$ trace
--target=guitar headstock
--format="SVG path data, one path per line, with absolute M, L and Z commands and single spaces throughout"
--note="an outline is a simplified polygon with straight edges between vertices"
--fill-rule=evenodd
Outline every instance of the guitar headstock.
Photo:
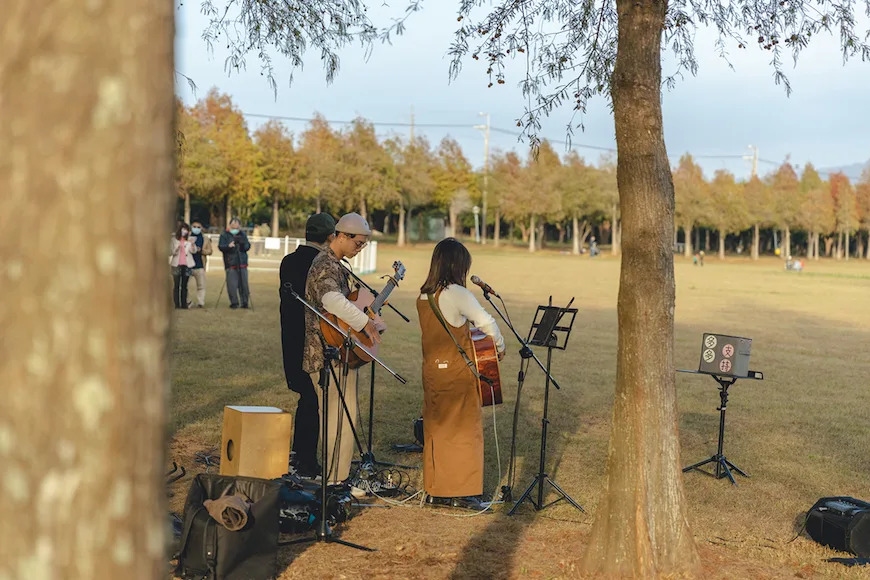
M 397 283 L 404 278 L 406 270 L 402 262 L 397 260 L 393 264 L 392 266 L 395 272 L 393 278 Z

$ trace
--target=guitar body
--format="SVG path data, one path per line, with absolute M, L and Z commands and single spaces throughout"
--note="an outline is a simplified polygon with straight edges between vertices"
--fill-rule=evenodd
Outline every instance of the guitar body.
M 492 381 L 492 387 L 484 381 L 478 380 L 478 384 L 481 394 L 482 406 L 489 406 L 503 403 L 500 376 L 498 354 L 494 339 L 474 326 L 471 330 L 471 336 L 474 353 L 474 358 L 478 373 Z
M 381 332 L 385 331 L 386 327 L 380 316 L 367 310 L 373 303 L 375 299 L 374 295 L 365 288 L 361 288 L 351 293 L 347 298 L 358 308 L 369 315 Z M 354 330 L 342 320 L 332 314 L 325 313 L 326 318 L 341 328 L 343 332 L 350 333 L 355 343 L 365 348 L 374 355 L 378 355 L 378 344 L 374 343 L 373 339 L 360 332 Z M 339 348 L 341 362 L 345 362 L 346 356 L 343 337 L 328 324 L 320 320 L 320 328 L 326 342 L 330 345 Z M 372 358 L 360 348 L 354 348 L 347 356 L 349 368 L 355 369 L 371 362 Z

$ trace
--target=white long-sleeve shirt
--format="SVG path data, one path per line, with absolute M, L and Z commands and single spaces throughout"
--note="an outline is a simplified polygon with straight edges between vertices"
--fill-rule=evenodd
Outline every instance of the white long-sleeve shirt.
M 361 310 L 339 292 L 332 291 L 324 294 L 321 300 L 324 309 L 336 316 L 348 324 L 356 331 L 361 331 L 366 325 L 369 319 L 368 315 Z
M 456 284 L 451 284 L 441 292 L 438 301 L 438 305 L 446 322 L 455 327 L 461 327 L 468 321 L 495 340 L 497 351 L 502 353 L 505 349 L 504 339 L 495 320 L 480 304 L 469 289 Z M 426 294 L 421 297 L 427 299 Z

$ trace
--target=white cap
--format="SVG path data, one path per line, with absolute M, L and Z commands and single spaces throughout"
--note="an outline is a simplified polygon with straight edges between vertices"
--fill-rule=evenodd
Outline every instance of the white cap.
M 356 213 L 349 213 L 342 216 L 336 224 L 335 231 L 350 234 L 370 236 L 371 234 L 371 230 L 366 220 L 360 215 Z

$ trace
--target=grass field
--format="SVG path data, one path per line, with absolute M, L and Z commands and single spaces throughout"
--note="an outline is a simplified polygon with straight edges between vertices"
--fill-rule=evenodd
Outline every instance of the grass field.
M 724 455 L 752 476 L 734 485 L 696 473 L 684 474 L 691 523 L 705 563 L 705 575 L 714 578 L 870 578 L 870 571 L 825 562 L 825 558 L 846 556 L 818 546 L 805 535 L 790 543 L 799 531 L 803 514 L 822 495 L 849 495 L 870 499 L 870 262 L 810 262 L 803 273 L 784 272 L 780 259 L 708 261 L 703 268 L 677 257 L 676 368 L 697 369 L 702 331 L 753 338 L 751 368 L 764 372 L 765 381 L 739 381 L 730 389 Z M 526 332 L 536 305 L 552 297 L 558 305 L 573 297 L 579 312 L 567 351 L 554 353 L 553 372 L 564 388 L 551 392 L 548 472 L 587 512 L 581 513 L 563 503 L 536 514 L 528 507 L 509 519 L 505 505 L 479 517 L 455 517 L 456 512 L 408 505 L 389 509 L 368 508 L 338 529 L 342 537 L 380 549 L 372 555 L 325 543 L 281 551 L 282 578 L 445 578 L 449 577 L 544 578 L 575 577 L 603 485 L 616 368 L 618 259 L 473 248 L 473 271 L 503 294 L 515 323 Z M 191 475 L 204 467 L 193 462 L 194 453 L 220 446 L 222 408 L 229 404 L 273 405 L 294 411 L 296 395 L 286 389 L 282 371 L 276 272 L 251 272 L 255 311 L 231 311 L 224 294 L 220 307 L 213 309 L 224 273 L 214 270 L 209 276 L 208 310 L 175 311 L 171 343 L 172 384 L 169 458 L 185 465 Z M 390 445 L 413 441 L 411 422 L 421 411 L 420 346 L 414 299 L 427 271 L 431 246 L 403 249 L 381 244 L 379 262 L 382 275 L 395 258 L 407 266 L 406 276 L 392 303 L 413 320 L 409 325 L 390 313 L 382 350 L 385 361 L 409 380 L 405 386 L 379 373 L 376 391 L 374 446 L 378 459 L 419 462 L 419 455 L 393 455 Z M 683 465 L 706 458 L 715 453 L 719 421 L 717 384 L 708 376 L 676 374 Z M 515 496 L 522 492 L 537 470 L 543 387 L 540 372 L 532 370 L 526 380 L 521 407 Z M 506 400 L 497 414 L 503 476 L 506 472 L 519 357 L 515 339 L 507 338 L 509 355 L 501 366 Z M 491 415 L 486 411 L 486 488 L 495 491 L 499 483 Z M 173 510 L 179 511 L 189 476 L 174 486 Z M 371 285 L 382 286 L 376 275 L 367 277 Z

